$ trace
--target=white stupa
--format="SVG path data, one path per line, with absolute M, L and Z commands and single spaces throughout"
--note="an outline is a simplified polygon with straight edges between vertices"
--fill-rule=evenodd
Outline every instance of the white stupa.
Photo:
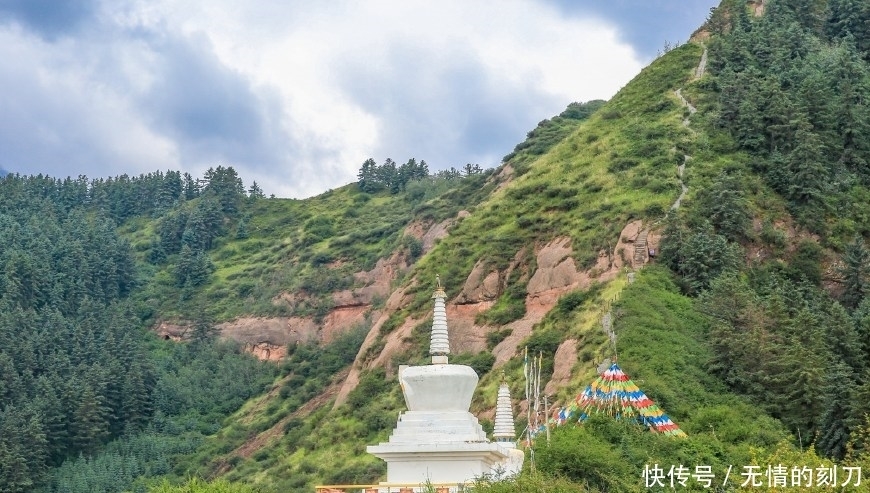
M 424 484 L 428 481 L 435 484 L 446 483 L 465 483 L 487 474 L 518 472 L 522 464 L 523 452 L 516 449 L 512 441 L 490 442 L 477 419 L 469 410 L 473 394 L 478 382 L 478 376 L 470 366 L 448 364 L 449 344 L 445 305 L 446 295 L 439 282 L 433 297 L 435 301 L 434 316 L 430 345 L 431 365 L 406 367 L 400 371 L 399 378 L 408 410 L 401 414 L 396 427 L 387 442 L 368 447 L 367 451 L 387 462 L 387 483 Z M 513 417 L 501 418 L 496 417 L 497 424 L 509 418 L 513 436 Z M 502 425 L 502 436 L 506 437 L 507 425 Z M 510 415 L 509 394 L 505 410 Z
M 501 463 L 502 473 L 509 475 L 518 474 L 521 470 L 524 459 L 524 453 L 516 448 L 516 434 L 511 399 L 509 389 L 507 383 L 503 381 L 498 392 L 494 426 L 493 435 L 497 443 L 508 449 L 510 457 Z

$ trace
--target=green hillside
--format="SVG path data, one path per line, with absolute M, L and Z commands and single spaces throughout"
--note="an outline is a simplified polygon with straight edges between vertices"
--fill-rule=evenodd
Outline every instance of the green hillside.
M 803 195 L 790 194 L 760 170 L 772 156 L 744 144 L 726 119 L 730 95 L 722 89 L 734 43 L 764 48 L 760 38 L 797 30 L 817 38 L 820 51 L 837 43 L 801 24 L 788 5 L 769 4 L 767 14 L 756 19 L 727 4 L 712 17 L 709 29 L 717 31 L 708 43 L 688 43 L 655 61 L 613 99 L 541 154 L 522 153 L 535 145 L 522 145 L 506 159 L 512 181 L 487 198 L 408 273 L 405 304 L 379 327 L 375 341 L 356 361 L 367 397 L 378 390 L 390 396 L 382 399 L 355 399 L 303 421 L 304 441 L 291 432 L 260 451 L 262 466 L 247 458 L 226 475 L 232 480 L 295 488 L 315 481 L 339 483 L 375 481 L 383 471 L 376 460 L 360 454 L 363 446 L 384 439 L 393 421 L 375 422 L 381 410 L 399 411 L 401 403 L 394 377 L 372 365 L 407 319 L 420 321 L 401 350 L 388 353 L 392 361 L 422 362 L 431 286 L 424 281 L 440 274 L 451 298 L 459 296 L 476 264 L 498 273 L 505 284 L 493 307 L 475 320 L 493 342 L 505 338 L 511 322 L 523 318 L 529 281 L 536 268 L 534 251 L 558 238 L 568 238 L 577 268 L 593 274 L 603 251 L 613 266 L 622 227 L 639 218 L 650 231 L 665 233 L 659 262 L 677 274 L 673 285 L 664 271 L 648 268 L 638 273 L 635 285 L 626 283 L 624 270 L 614 278 L 570 293 L 541 320 L 519 345 L 543 350 L 549 360 L 563 341 L 575 339 L 580 347 L 570 380 L 555 395 L 567 400 L 594 376 L 594 365 L 613 353 L 596 320 L 604 305 L 613 300 L 621 364 L 644 383 L 644 388 L 691 436 L 679 447 L 639 438 L 634 450 L 607 456 L 596 466 L 623 471 L 621 476 L 600 479 L 599 489 L 634 489 L 644 463 L 650 458 L 723 467 L 782 452 L 780 439 L 801 448 L 815 442 L 821 454 L 843 458 L 850 433 L 861 423 L 863 409 L 849 401 L 865 379 L 853 375 L 867 366 L 856 335 L 863 323 L 831 300 L 831 295 L 848 300 L 836 277 L 836 266 L 856 232 L 867 230 L 860 203 L 849 210 L 811 209 Z M 486 351 L 467 360 L 483 373 L 476 410 L 491 408 L 498 378 Z M 824 190 L 826 201 L 848 203 L 865 191 L 859 170 L 839 169 L 831 159 L 832 173 L 844 174 L 851 187 Z M 520 362 L 514 358 L 503 366 L 517 396 L 522 388 Z M 554 471 L 594 484 L 585 474 L 553 464 Z M 769 309 L 763 319 L 748 311 L 755 304 Z M 754 298 L 741 311 L 733 304 L 743 296 Z M 673 208 L 682 191 L 681 182 L 689 188 L 680 208 Z M 795 159 L 794 151 L 781 144 L 777 152 Z M 705 50 L 710 70 L 698 73 Z M 754 41 L 741 40 L 741 30 L 759 37 Z M 602 436 L 583 436 L 591 448 Z M 848 368 L 831 364 L 846 358 L 853 362 Z M 835 154 L 843 142 L 825 142 Z M 796 327 L 812 327 L 812 333 L 795 333 Z M 334 436 L 348 437 L 339 444 L 329 445 Z M 830 137 L 834 131 L 819 127 L 818 132 Z M 744 330 L 760 340 L 745 341 Z M 626 463 L 621 470 L 606 460 Z M 796 460 L 811 460 L 795 450 Z M 846 104 L 832 96 L 830 105 Z
M 858 0 L 725 0 L 690 42 L 658 57 L 608 102 L 571 103 L 563 113 L 541 123 L 492 171 L 473 166 L 431 174 L 423 161 L 361 163 L 359 181 L 306 200 L 265 198 L 255 182 L 247 190 L 233 168 L 212 168 L 201 181 L 173 171 L 101 180 L 6 176 L 0 182 L 0 314 L 0 491 L 311 491 L 315 484 L 375 483 L 385 478 L 385 464 L 364 449 L 386 439 L 404 405 L 396 377 L 397 365 L 424 363 L 436 274 L 447 289 L 453 363 L 470 364 L 482 377 L 471 410 L 488 417 L 503 377 L 517 402 L 523 397 L 523 349 L 541 356 L 551 402 L 567 404 L 595 377 L 598 365 L 613 359 L 689 435 L 682 439 L 654 434 L 632 423 L 596 417 L 582 426 L 564 425 L 535 445 L 535 466 L 516 478 L 478 483 L 474 491 L 642 491 L 648 466 L 709 466 L 720 483 L 731 466 L 870 466 L 868 407 L 870 396 L 870 257 L 865 242 L 870 230 L 870 51 L 865 41 L 870 9 Z M 744 478 L 736 470 L 725 489 L 739 490 Z M 610 320 L 615 344 L 602 326 Z

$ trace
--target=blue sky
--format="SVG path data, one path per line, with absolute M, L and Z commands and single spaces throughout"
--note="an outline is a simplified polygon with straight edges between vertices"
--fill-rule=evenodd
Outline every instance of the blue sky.
M 466 2 L 387 1 L 275 2 L 220 0 L 176 2 L 171 0 L 4 0 L 0 2 L 0 140 L 0 168 L 24 174 L 99 177 L 178 168 L 199 176 L 206 168 L 220 164 L 236 166 L 247 184 L 256 179 L 265 191 L 283 197 L 305 197 L 354 181 L 358 166 L 369 156 L 381 163 L 387 157 L 402 162 L 411 157 L 426 160 L 432 170 L 473 163 L 494 167 L 539 121 L 560 112 L 569 102 L 610 98 L 666 45 L 683 43 L 706 18 L 715 0 L 514 0 Z

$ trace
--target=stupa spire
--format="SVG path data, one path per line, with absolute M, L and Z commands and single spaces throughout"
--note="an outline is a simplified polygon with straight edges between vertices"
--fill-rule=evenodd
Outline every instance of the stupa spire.
M 525 453 L 510 441 L 492 442 L 474 415 L 469 412 L 473 395 L 480 378 L 474 369 L 466 365 L 448 364 L 449 346 L 445 304 L 446 295 L 439 278 L 432 297 L 435 302 L 430 347 L 432 364 L 400 368 L 398 375 L 407 410 L 401 414 L 388 441 L 367 448 L 368 452 L 386 461 L 387 467 L 387 483 L 467 483 L 474 478 L 494 474 L 514 475 L 521 471 Z M 510 399 L 506 386 L 499 394 L 499 408 L 506 411 L 507 425 L 502 424 L 503 418 L 497 413 L 496 430 L 510 430 L 509 435 L 503 434 L 509 441 L 513 435 L 513 418 L 511 414 Z
M 507 383 L 503 381 L 499 388 L 497 399 L 493 436 L 497 442 L 515 442 L 515 428 L 510 393 Z
M 445 303 L 446 293 L 441 285 L 440 276 L 436 274 L 436 289 L 432 297 L 435 301 L 433 317 L 433 322 L 430 343 L 430 352 L 433 364 L 447 364 L 448 360 L 447 356 L 450 352 Z

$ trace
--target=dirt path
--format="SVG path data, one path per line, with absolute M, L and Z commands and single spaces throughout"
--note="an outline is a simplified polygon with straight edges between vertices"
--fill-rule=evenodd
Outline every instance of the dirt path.
M 677 210 L 680 206 L 688 191 L 688 187 L 683 180 L 684 177 L 686 164 L 692 159 L 692 155 L 684 154 L 682 164 L 677 166 L 677 170 L 678 178 L 681 189 L 681 193 L 672 205 L 670 210 Z M 683 126 L 690 129 L 690 120 L 691 116 L 695 114 L 697 110 L 682 94 L 682 88 L 677 88 L 674 93 L 682 104 L 688 109 L 689 114 L 682 122 Z M 694 73 L 694 80 L 702 77 L 705 72 L 707 61 L 707 49 L 705 47 L 698 65 Z
M 681 193 L 671 207 L 672 210 L 677 210 L 680 206 L 682 201 L 688 192 L 688 188 L 683 181 L 683 177 L 685 169 L 686 163 L 692 157 L 688 155 L 684 155 L 684 162 L 677 167 L 678 173 L 678 177 L 681 188 Z
M 696 80 L 701 78 L 705 73 L 707 63 L 708 53 L 707 48 L 705 47 L 700 61 L 698 66 L 696 69 L 694 79 Z
M 680 88 L 674 91 L 675 94 L 684 106 L 688 108 L 690 115 L 694 115 L 697 111 L 697 109 L 683 96 L 681 92 L 682 88 Z M 688 127 L 690 122 L 688 117 L 683 120 L 683 125 Z
M 682 201 L 688 192 L 688 188 L 683 179 L 686 165 L 692 158 L 689 154 L 684 154 L 682 164 L 677 166 L 677 170 L 678 178 L 681 189 L 681 193 L 672 205 L 670 210 L 677 210 L 680 206 Z M 681 93 L 681 88 L 674 91 L 675 94 L 681 102 L 689 111 L 689 116 L 683 119 L 682 124 L 689 129 L 691 115 L 695 114 L 697 110 Z

